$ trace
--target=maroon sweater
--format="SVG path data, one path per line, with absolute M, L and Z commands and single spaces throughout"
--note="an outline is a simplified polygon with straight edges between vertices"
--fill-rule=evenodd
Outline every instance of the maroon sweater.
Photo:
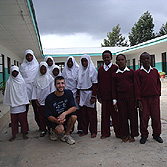
M 130 69 L 130 71 L 126 71 L 123 73 L 118 72 L 120 73 L 113 73 L 112 78 L 112 84 L 113 82 L 112 89 L 112 95 L 113 99 L 121 99 L 130 98 L 134 98 L 134 70 Z
M 111 68 L 107 71 L 105 71 L 103 66 L 101 66 L 98 70 L 98 98 L 101 98 L 103 100 L 112 100 L 112 75 L 116 70 L 117 72 L 118 67 L 116 65 L 112 64 Z
M 161 94 L 161 86 L 160 77 L 157 69 L 153 68 L 154 69 L 149 72 L 151 73 L 148 73 L 143 70 L 137 69 L 139 70 L 135 71 L 134 79 L 135 87 L 135 92 L 136 98 L 137 100 L 141 100 L 142 97 L 151 96 L 160 96 Z

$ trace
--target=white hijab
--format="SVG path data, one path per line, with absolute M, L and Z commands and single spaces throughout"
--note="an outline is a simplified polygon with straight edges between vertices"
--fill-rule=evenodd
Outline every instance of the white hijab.
M 53 65 L 52 66 L 48 66 L 48 70 L 50 71 L 47 71 L 51 74 L 52 71 L 55 64 L 53 57 L 50 56 L 46 56 L 44 59 L 44 60 L 46 63 L 49 57 L 53 62 Z
M 80 60 L 79 70 L 78 77 L 78 81 L 77 88 L 80 89 L 89 89 L 92 85 L 92 83 L 97 83 L 97 72 L 93 63 L 90 56 L 85 54 L 85 55 L 82 56 Z M 86 58 L 88 61 L 88 66 L 86 68 L 82 66 L 82 61 L 81 63 L 82 58 Z
M 29 101 L 27 93 L 26 84 L 24 80 L 19 71 L 19 68 L 16 66 L 11 66 L 11 73 L 9 78 L 7 82 L 6 81 L 6 86 L 4 96 L 3 104 L 8 105 L 12 107 L 17 107 L 17 106 L 29 104 Z M 12 72 L 14 71 L 18 71 L 19 72 L 17 76 L 16 77 L 12 76 Z
M 41 62 L 39 66 L 39 68 L 38 72 L 34 81 L 34 85 L 38 88 L 41 89 L 45 89 L 54 79 L 53 78 L 49 73 L 47 68 L 48 66 L 46 62 Z M 43 76 L 40 72 L 40 70 L 41 66 L 45 66 L 47 70 L 47 71 Z
M 63 75 L 61 74 L 61 70 L 59 66 L 54 64 L 50 74 L 51 74 L 52 77 L 55 78 L 58 76 L 59 76 Z M 59 74 L 56 76 L 53 75 L 53 71 L 55 68 L 59 69 Z
M 22 75 L 26 83 L 31 83 L 33 82 L 38 71 L 39 65 L 39 64 L 37 60 L 34 55 L 33 51 L 28 49 L 28 50 L 25 51 L 24 58 L 23 62 L 20 67 L 20 72 Z M 32 55 L 33 55 L 33 60 L 30 62 L 27 61 L 26 56 L 28 53 Z
M 73 56 L 69 56 L 66 61 L 65 66 L 63 70 L 62 75 L 65 79 L 72 79 L 77 80 L 78 74 L 79 66 L 76 61 L 74 57 Z M 70 69 L 67 64 L 69 59 L 71 58 L 72 59 L 73 65 Z

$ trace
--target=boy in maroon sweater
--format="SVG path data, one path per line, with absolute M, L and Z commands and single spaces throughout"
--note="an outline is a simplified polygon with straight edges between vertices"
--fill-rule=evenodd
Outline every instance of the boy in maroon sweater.
M 121 137 L 123 142 L 127 142 L 129 139 L 129 142 L 133 142 L 135 141 L 134 137 L 136 137 L 139 135 L 138 132 L 138 116 L 137 111 L 135 107 L 134 85 L 134 70 L 128 69 L 126 66 L 126 59 L 125 55 L 122 54 L 118 54 L 116 58 L 116 63 L 118 66 L 119 67 L 117 71 L 113 73 L 112 78 L 112 92 L 113 102 L 114 108 L 116 112 L 119 112 L 120 127 Z M 130 120 L 130 127 L 128 121 L 128 120 Z M 130 128 L 130 132 L 129 130 Z
M 104 65 L 99 68 L 98 71 L 98 101 L 103 104 L 102 105 L 101 124 L 101 137 L 99 138 L 103 139 L 110 136 L 110 116 L 112 117 L 112 121 L 116 137 L 120 137 L 119 117 L 118 113 L 115 111 L 113 106 L 112 99 L 112 75 L 116 70 L 117 72 L 118 67 L 111 62 L 112 58 L 112 53 L 108 50 L 107 50 L 102 53 L 103 62 L 104 60 Z
M 152 121 L 153 137 L 157 142 L 162 143 L 164 142 L 160 136 L 161 132 L 160 107 L 160 103 L 161 87 L 160 78 L 157 69 L 153 68 L 150 66 L 151 60 L 149 53 L 145 52 L 140 55 L 140 60 L 142 65 L 141 68 L 136 71 L 135 72 L 135 91 L 136 99 L 137 99 L 140 111 L 140 128 L 141 136 L 140 143 L 144 145 L 148 137 L 148 130 L 147 130 L 149 118 L 151 117 Z

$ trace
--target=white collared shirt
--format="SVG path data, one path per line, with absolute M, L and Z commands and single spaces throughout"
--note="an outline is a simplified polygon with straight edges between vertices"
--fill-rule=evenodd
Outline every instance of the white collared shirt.
M 105 71 L 107 71 L 111 68 L 112 64 L 112 62 L 108 65 L 107 66 L 104 62 L 104 66 L 103 66 Z
M 140 70 L 144 70 L 145 72 L 150 73 L 151 69 L 152 70 L 154 69 L 150 66 L 149 70 L 148 71 L 144 68 L 143 64 L 140 69 Z
M 121 72 L 119 73 L 124 73 L 126 71 L 130 71 L 130 69 L 126 66 L 123 71 L 119 69 L 115 72 L 117 73 Z

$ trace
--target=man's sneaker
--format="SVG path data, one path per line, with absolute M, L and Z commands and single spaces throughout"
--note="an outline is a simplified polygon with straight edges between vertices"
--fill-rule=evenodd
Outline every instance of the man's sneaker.
M 52 130 L 50 130 L 50 135 L 49 136 L 50 140 L 54 141 L 58 140 L 58 137 L 56 133 Z
M 140 142 L 140 144 L 145 144 L 147 139 L 146 137 L 141 137 Z
M 65 136 L 61 137 L 61 140 L 71 145 L 74 144 L 75 144 L 75 140 L 69 135 L 63 135 Z
M 157 142 L 162 143 L 163 143 L 163 139 L 159 136 L 153 136 L 153 137 Z
M 40 137 L 44 137 L 46 135 L 47 131 L 48 130 L 43 130 L 45 131 L 41 131 L 40 136 Z

